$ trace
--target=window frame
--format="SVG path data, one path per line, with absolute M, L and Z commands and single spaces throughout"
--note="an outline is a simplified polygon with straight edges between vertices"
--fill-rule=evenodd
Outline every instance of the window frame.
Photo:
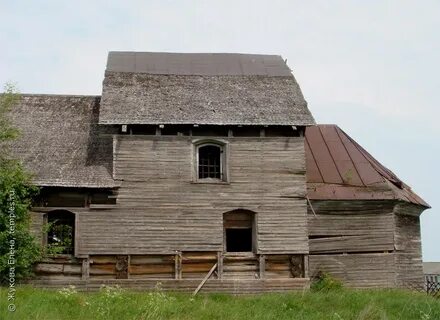
M 211 139 L 199 139 L 193 141 L 193 154 L 192 158 L 193 162 L 193 177 L 192 182 L 195 183 L 223 184 L 228 184 L 229 182 L 228 160 L 229 152 L 229 146 L 227 142 L 223 140 Z M 216 178 L 199 178 L 199 149 L 205 146 L 214 146 L 220 148 L 220 179 Z

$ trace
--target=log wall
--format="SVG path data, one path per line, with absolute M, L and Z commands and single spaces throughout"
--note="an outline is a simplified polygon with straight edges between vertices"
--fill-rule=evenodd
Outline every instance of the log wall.
M 238 137 L 221 139 L 227 144 L 227 162 L 229 181 L 224 183 L 198 183 L 193 180 L 194 156 L 193 137 L 165 136 L 127 136 L 115 136 L 114 149 L 114 178 L 122 180 L 115 208 L 101 211 L 84 211 L 78 217 L 79 242 L 77 250 L 78 255 L 111 254 L 172 254 L 176 251 L 223 251 L 223 213 L 236 209 L 247 209 L 256 213 L 257 253 L 308 253 L 305 189 L 305 168 L 304 141 L 302 137 L 255 138 Z
M 417 288 L 422 287 L 424 283 L 423 274 L 423 269 L 421 249 L 420 221 L 419 216 L 421 209 L 419 206 L 407 204 L 398 204 L 395 209 L 395 234 L 394 232 L 395 242 L 396 284 L 398 287 L 413 287 Z
M 419 206 L 407 205 L 394 201 L 317 201 L 312 201 L 315 215 L 309 206 L 308 213 L 309 245 L 310 250 L 309 263 L 311 277 L 316 276 L 320 271 L 324 271 L 343 281 L 344 285 L 357 288 L 384 287 L 409 287 L 421 284 L 423 278 L 421 258 L 419 214 L 423 211 Z
M 273 290 L 279 291 L 308 288 L 309 280 L 305 273 L 303 255 L 277 255 L 261 256 L 249 253 L 195 252 L 178 252 L 173 255 L 93 255 L 88 258 L 75 258 L 69 255 L 60 255 L 47 257 L 35 265 L 34 271 L 37 277 L 31 283 L 38 286 L 60 287 L 75 283 L 87 289 L 89 283 L 102 283 L 124 284 L 131 288 L 150 289 L 153 283 L 167 283 L 167 289 L 178 291 L 193 291 L 213 269 L 214 273 L 209 278 L 207 287 L 202 290 L 223 292 L 244 293 L 255 293 Z M 280 279 L 284 279 L 286 282 L 284 287 Z M 123 282 L 128 279 L 132 282 Z

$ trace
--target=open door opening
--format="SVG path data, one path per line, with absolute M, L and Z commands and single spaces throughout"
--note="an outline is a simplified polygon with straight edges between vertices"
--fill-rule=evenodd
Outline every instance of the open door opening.
M 224 214 L 224 222 L 225 252 L 255 252 L 255 230 L 254 213 L 250 211 L 242 210 L 233 210 L 235 211 L 228 212 Z

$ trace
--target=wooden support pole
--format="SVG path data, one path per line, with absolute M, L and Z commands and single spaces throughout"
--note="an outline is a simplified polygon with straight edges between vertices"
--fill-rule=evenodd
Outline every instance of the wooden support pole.
M 82 261 L 82 271 L 81 269 L 82 275 L 82 280 L 88 280 L 89 278 L 89 270 L 90 262 L 89 258 L 84 258 Z
M 218 279 L 222 279 L 223 273 L 223 252 L 219 251 L 217 254 L 217 266 L 218 264 L 217 273 Z
M 175 279 L 178 280 L 182 279 L 182 253 L 180 252 L 176 252 L 175 257 Z
M 303 269 L 304 273 L 304 278 L 308 278 L 309 276 L 309 255 L 303 255 L 303 261 L 304 271 Z
M 131 262 L 131 255 L 128 255 L 127 258 L 127 279 L 130 279 L 130 272 L 131 266 L 130 268 Z
M 217 267 L 217 263 L 215 263 L 213 267 L 212 267 L 208 273 L 199 285 L 193 293 L 193 296 L 195 296 L 200 290 L 206 282 L 210 277 L 214 271 Z
M 259 257 L 259 277 L 260 279 L 264 279 L 265 277 L 265 268 L 266 270 L 265 261 L 265 255 L 261 254 Z
M 261 128 L 260 129 L 260 137 L 265 137 L 265 128 L 263 127 Z

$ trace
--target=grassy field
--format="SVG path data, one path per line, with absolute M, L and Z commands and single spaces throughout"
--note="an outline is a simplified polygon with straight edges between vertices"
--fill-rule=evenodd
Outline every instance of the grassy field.
M 237 296 L 214 294 L 193 297 L 183 294 L 168 294 L 160 291 L 139 293 L 122 290 L 118 288 L 103 288 L 99 293 L 77 293 L 73 287 L 57 291 L 52 291 L 22 287 L 17 290 L 15 303 L 16 308 L 15 312 L 8 312 L 7 289 L 1 288 L 0 319 L 18 319 L 22 320 L 39 319 L 67 320 L 108 319 L 252 319 L 407 319 L 440 319 L 440 300 L 417 293 L 393 290 L 378 290 L 360 291 L 344 289 L 333 290 L 326 292 L 301 292 L 285 294 L 270 294 L 254 296 Z

